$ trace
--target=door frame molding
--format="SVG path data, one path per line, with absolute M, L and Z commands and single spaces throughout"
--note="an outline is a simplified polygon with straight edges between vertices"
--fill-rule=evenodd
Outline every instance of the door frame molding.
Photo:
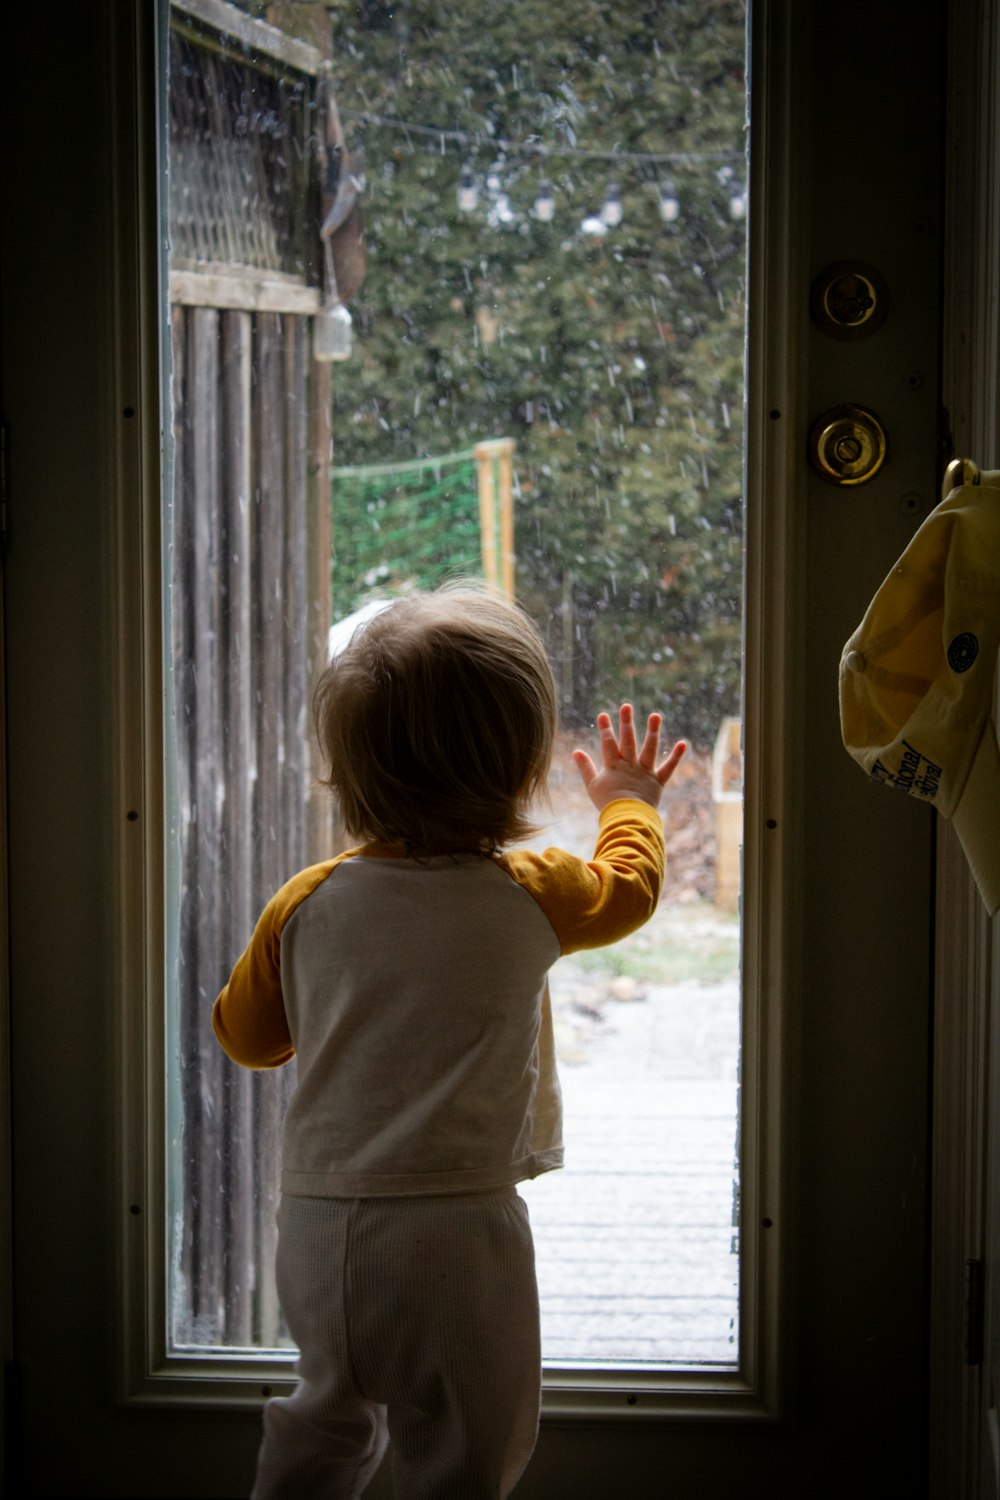
M 995 1479 L 988 1491 L 983 1460 L 985 1364 L 966 1363 L 967 1318 L 966 1268 L 969 1262 L 982 1262 L 988 1251 L 991 1007 L 997 989 L 993 959 L 999 946 L 951 824 L 938 820 L 932 1112 L 929 1450 L 930 1494 L 945 1500 L 968 1500 L 997 1491 Z M 996 0 L 949 6 L 947 127 L 945 142 L 942 413 L 942 466 L 953 455 L 969 457 L 983 468 L 1000 468 L 1000 5 Z
M 805 184 L 794 166 L 804 84 L 796 62 L 804 47 L 804 19 L 786 0 L 759 0 L 748 29 L 754 116 L 749 165 L 755 203 L 749 226 L 746 611 L 744 921 L 758 936 L 745 955 L 739 1131 L 742 1145 L 739 1364 L 731 1369 L 548 1369 L 542 1410 L 545 1422 L 613 1421 L 631 1427 L 681 1418 L 768 1425 L 789 1416 L 798 1324 L 793 1286 L 796 1237 L 796 999 L 801 989 L 801 911 L 794 894 L 802 856 L 802 723 L 804 530 L 796 521 L 803 399 L 795 376 L 805 363 L 807 271 L 802 215 Z M 131 300 L 128 327 L 146 331 L 120 351 L 121 376 L 142 391 L 141 418 L 123 455 L 118 487 L 116 623 L 119 806 L 144 807 L 144 816 L 120 828 L 118 1071 L 120 1082 L 119 1270 L 123 1316 L 119 1339 L 119 1398 L 128 1405 L 256 1412 L 270 1392 L 291 1391 L 294 1353 L 173 1351 L 166 1344 L 164 1060 L 171 1043 L 163 1021 L 162 809 L 160 523 L 156 334 L 162 296 L 149 230 L 155 197 L 155 120 L 143 85 L 155 63 L 154 14 L 113 10 L 115 60 L 123 80 L 114 97 L 139 124 L 134 142 L 123 120 L 116 184 L 123 205 L 118 293 Z

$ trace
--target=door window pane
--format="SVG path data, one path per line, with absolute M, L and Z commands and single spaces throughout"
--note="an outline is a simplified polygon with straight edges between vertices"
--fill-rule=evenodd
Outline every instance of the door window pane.
M 693 744 L 665 799 L 670 870 L 661 908 L 647 928 L 616 947 L 559 961 L 552 983 L 566 1119 L 567 1168 L 526 1186 L 537 1240 L 545 1357 L 551 1363 L 698 1367 L 735 1364 L 738 1315 L 739 854 L 745 169 L 744 11 L 737 2 L 659 4 L 643 14 L 612 5 L 490 4 L 456 11 L 421 2 L 312 15 L 300 36 L 257 29 L 248 46 L 174 7 L 169 80 L 174 482 L 166 533 L 170 615 L 172 874 L 171 1338 L 177 1347 L 284 1347 L 271 1270 L 280 1120 L 295 1074 L 249 1075 L 225 1060 L 211 1034 L 210 1006 L 267 898 L 294 870 L 341 847 L 335 815 L 314 793 L 307 690 L 333 638 L 368 604 L 469 572 L 516 593 L 543 629 L 559 685 L 562 719 L 546 840 L 590 856 L 596 820 L 569 758 L 573 745 L 591 740 L 596 713 L 629 698 Z M 354 326 L 335 363 L 316 359 L 316 327 L 344 301 Z

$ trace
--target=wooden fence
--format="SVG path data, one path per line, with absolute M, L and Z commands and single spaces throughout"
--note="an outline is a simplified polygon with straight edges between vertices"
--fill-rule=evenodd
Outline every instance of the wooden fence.
M 307 318 L 176 305 L 172 314 L 175 498 L 171 581 L 180 870 L 179 975 L 180 1056 L 170 1061 L 178 1069 L 183 1114 L 181 1231 L 173 1256 L 185 1291 L 173 1327 L 176 1342 L 271 1345 L 282 1339 L 272 1272 L 280 1123 L 295 1067 L 254 1075 L 228 1062 L 211 1031 L 211 1007 L 267 898 L 315 853 L 309 833 L 312 771 L 308 760 L 307 681 L 321 631 L 317 612 L 318 538 L 310 506 L 310 367 Z
M 286 1342 L 272 1280 L 281 1121 L 294 1080 L 294 1064 L 275 1073 L 251 1073 L 228 1062 L 211 1031 L 211 1008 L 267 899 L 293 872 L 331 852 L 330 799 L 315 792 L 307 718 L 311 681 L 324 660 L 330 617 L 330 367 L 311 358 L 311 320 L 322 301 L 320 225 L 336 189 L 345 146 L 326 69 L 330 27 L 324 12 L 315 29 L 326 50 L 287 35 L 223 0 L 172 0 L 168 74 L 170 273 L 174 490 L 168 557 L 173 689 L 171 838 L 176 856 L 175 988 L 170 1120 L 170 1340 L 176 1345 L 266 1347 Z M 347 296 L 364 271 L 358 206 L 334 245 Z

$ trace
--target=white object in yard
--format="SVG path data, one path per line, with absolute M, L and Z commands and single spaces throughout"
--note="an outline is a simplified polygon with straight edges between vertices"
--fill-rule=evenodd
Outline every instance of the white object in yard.
M 370 601 L 348 616 L 332 625 L 328 631 L 327 650 L 328 660 L 332 660 L 344 650 L 357 630 L 394 602 L 392 599 Z

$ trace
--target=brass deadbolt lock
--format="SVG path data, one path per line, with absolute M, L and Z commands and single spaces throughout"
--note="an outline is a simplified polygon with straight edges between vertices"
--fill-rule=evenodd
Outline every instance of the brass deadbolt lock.
M 816 278 L 811 289 L 810 308 L 814 320 L 824 333 L 840 339 L 855 339 L 865 337 L 877 330 L 885 320 L 889 307 L 888 287 L 880 273 L 872 266 L 859 262 L 839 262 L 826 266 Z
M 826 481 L 839 486 L 855 486 L 865 483 L 877 473 L 887 455 L 887 440 L 879 418 L 871 410 L 852 404 L 846 404 L 829 409 L 814 421 L 809 438 L 809 457 L 814 470 Z

